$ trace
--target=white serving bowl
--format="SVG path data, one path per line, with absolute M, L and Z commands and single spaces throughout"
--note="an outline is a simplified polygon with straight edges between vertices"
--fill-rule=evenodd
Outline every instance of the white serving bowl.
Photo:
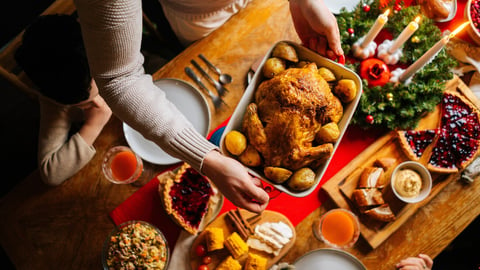
M 417 203 L 425 199 L 430 193 L 432 186 L 432 178 L 430 172 L 426 168 L 426 167 L 419 163 L 414 161 L 407 161 L 398 165 L 394 170 L 391 176 L 391 187 L 396 197 L 400 200 L 406 203 Z M 421 178 L 422 182 L 422 186 L 418 195 L 414 197 L 405 197 L 401 195 L 396 189 L 395 184 L 395 177 L 397 173 L 404 169 L 409 169 L 413 170 L 419 174 Z
M 354 100 L 347 104 L 343 104 L 344 108 L 344 114 L 338 125 L 340 131 L 340 135 L 334 146 L 332 154 L 328 160 L 321 165 L 316 171 L 314 184 L 308 189 L 301 191 L 294 191 L 287 188 L 286 186 L 269 181 L 264 175 L 263 171 L 257 169 L 249 168 L 250 173 L 275 187 L 277 189 L 292 196 L 299 197 L 303 197 L 308 195 L 315 190 L 327 168 L 329 163 L 332 158 L 353 115 L 361 97 L 362 89 L 362 83 L 360 77 L 353 71 L 331 60 L 326 58 L 303 46 L 290 41 L 279 41 L 285 42 L 293 46 L 296 50 L 299 59 L 317 63 L 317 67 L 325 67 L 329 69 L 335 74 L 336 78 L 349 79 L 353 80 L 357 87 L 357 94 Z M 223 133 L 220 143 L 220 148 L 223 154 L 233 157 L 226 149 L 224 141 L 226 134 L 232 130 L 242 130 L 242 123 L 247 106 L 254 100 L 255 91 L 261 82 L 265 80 L 262 70 L 266 60 L 270 57 L 273 50 L 278 43 L 275 43 L 265 56 L 258 68 L 255 74 L 234 111 Z

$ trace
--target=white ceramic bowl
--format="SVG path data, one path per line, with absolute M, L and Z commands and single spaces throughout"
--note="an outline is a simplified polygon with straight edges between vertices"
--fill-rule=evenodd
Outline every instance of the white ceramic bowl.
M 469 34 L 473 41 L 480 45 L 480 33 L 479 29 L 474 26 L 474 23 L 471 14 L 472 10 L 472 6 L 475 1 L 480 5 L 480 0 L 469 0 L 466 5 L 465 8 L 465 18 L 469 20 L 469 25 L 467 29 L 468 34 Z M 477 16 L 480 18 L 480 12 Z
M 283 41 L 293 46 L 296 50 L 298 56 L 300 60 L 305 60 L 316 63 L 320 67 L 325 67 L 329 69 L 335 74 L 336 78 L 351 79 L 355 82 L 358 90 L 357 95 L 354 100 L 347 104 L 344 104 L 344 114 L 338 125 L 340 131 L 340 135 L 334 146 L 333 152 L 329 159 L 320 166 L 316 171 L 315 182 L 309 189 L 301 191 L 294 191 L 289 189 L 283 185 L 274 183 L 265 178 L 262 170 L 249 168 L 250 173 L 275 187 L 276 189 L 295 197 L 305 197 L 315 190 L 327 168 L 330 161 L 331 160 L 354 113 L 361 96 L 362 90 L 362 83 L 360 77 L 353 71 L 337 63 L 318 54 L 299 44 L 289 41 Z M 265 79 L 261 71 L 267 59 L 270 57 L 273 50 L 278 43 L 275 43 L 265 56 L 258 68 L 255 74 L 234 111 L 223 133 L 220 143 L 221 151 L 226 155 L 231 156 L 226 149 L 224 141 L 226 134 L 232 130 L 241 130 L 244 115 L 247 107 L 254 99 L 255 91 L 261 82 Z
M 413 161 L 407 161 L 398 165 L 394 170 L 391 177 L 391 187 L 396 197 L 402 201 L 406 203 L 416 203 L 421 201 L 425 199 L 430 193 L 432 186 L 432 180 L 430 172 L 421 164 L 417 162 Z M 418 195 L 414 197 L 405 197 L 399 194 L 395 187 L 395 177 L 397 173 L 404 169 L 409 169 L 413 170 L 419 174 L 422 180 L 422 186 Z

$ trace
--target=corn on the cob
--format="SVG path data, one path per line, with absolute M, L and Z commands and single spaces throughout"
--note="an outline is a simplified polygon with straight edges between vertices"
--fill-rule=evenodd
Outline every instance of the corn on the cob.
M 261 256 L 256 254 L 250 253 L 249 252 L 246 262 L 244 270 L 265 270 L 267 265 L 267 258 Z
M 248 246 L 239 235 L 238 233 L 234 232 L 225 240 L 225 245 L 235 259 L 237 259 L 248 251 Z
M 206 229 L 206 244 L 208 252 L 216 250 L 223 249 L 224 245 L 224 238 L 223 229 L 218 227 L 210 227 Z
M 221 262 L 215 269 L 218 270 L 241 270 L 242 267 L 240 263 L 235 259 L 231 256 L 229 256 Z

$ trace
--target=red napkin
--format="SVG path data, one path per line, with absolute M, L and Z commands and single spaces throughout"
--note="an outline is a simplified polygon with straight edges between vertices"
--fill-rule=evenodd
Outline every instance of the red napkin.
M 158 190 L 159 181 L 155 177 L 128 198 L 110 213 L 110 216 L 116 225 L 118 225 L 124 222 L 132 220 L 140 220 L 148 222 L 158 227 L 166 237 L 170 250 L 173 250 L 178 237 L 182 229 L 177 225 L 172 220 L 166 213 L 162 205 Z M 178 164 L 171 167 L 168 170 L 175 168 Z

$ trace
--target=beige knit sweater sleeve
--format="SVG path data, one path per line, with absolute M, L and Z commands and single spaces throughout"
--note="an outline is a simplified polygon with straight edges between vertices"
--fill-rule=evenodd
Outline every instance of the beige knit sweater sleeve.
M 216 147 L 195 130 L 191 124 L 172 103 L 167 100 L 164 92 L 153 84 L 152 77 L 144 73 L 143 65 L 143 57 L 140 51 L 142 32 L 142 0 L 75 0 L 91 70 L 102 95 L 116 116 L 141 133 L 148 139 L 154 142 L 171 155 L 183 160 L 201 172 L 202 162 L 206 154 Z
M 80 109 L 71 108 L 68 106 L 63 106 L 55 103 L 46 98 L 39 96 L 40 108 L 40 128 L 39 133 L 38 156 L 39 171 L 42 179 L 48 185 L 56 186 L 61 184 L 80 170 L 92 159 L 96 152 L 93 146 L 86 143 L 79 133 L 75 133 L 70 137 L 68 137 L 69 131 L 71 130 L 73 119 L 80 120 L 81 116 Z

